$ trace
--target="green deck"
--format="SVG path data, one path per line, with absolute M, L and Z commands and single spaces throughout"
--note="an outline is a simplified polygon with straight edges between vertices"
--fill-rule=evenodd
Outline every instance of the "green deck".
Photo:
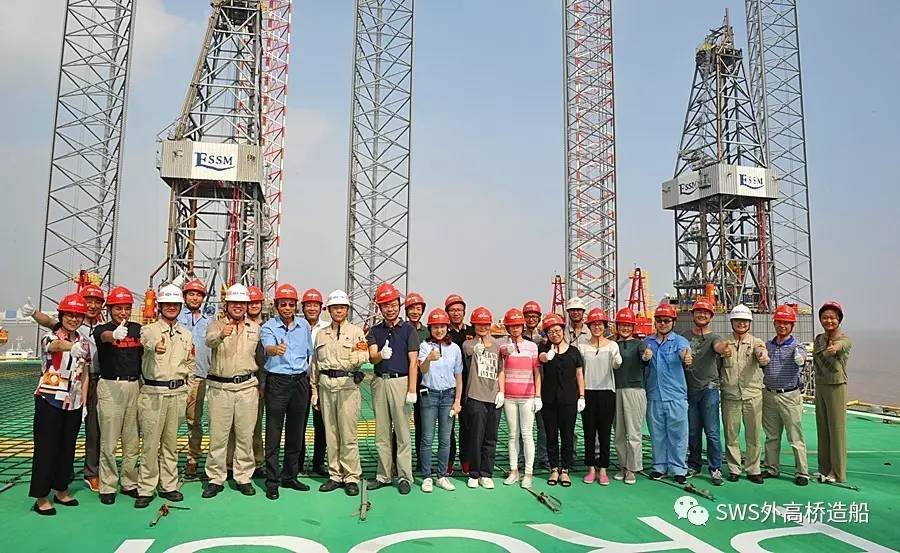
M 464 479 L 456 479 L 457 491 L 423 494 L 416 486 L 406 498 L 387 488 L 370 494 L 371 508 L 367 522 L 357 521 L 358 498 L 346 497 L 340 490 L 326 495 L 314 491 L 321 479 L 303 479 L 315 487 L 306 493 L 283 490 L 280 501 L 268 501 L 261 492 L 247 499 L 231 488 L 212 500 L 200 499 L 201 483 L 187 482 L 182 489 L 188 511 L 174 511 L 154 528 L 147 527 L 162 502 L 158 498 L 148 509 L 134 510 L 131 499 L 121 495 L 114 506 L 103 506 L 78 478 L 72 488 L 83 505 L 72 509 L 59 506 L 56 518 L 39 517 L 28 510 L 32 503 L 27 496 L 35 368 L 3 367 L 0 371 L 0 483 L 21 474 L 22 482 L 0 496 L 0 521 L 5 551 L 160 552 L 182 553 L 216 547 L 214 551 L 378 551 L 381 547 L 390 551 L 630 551 L 671 550 L 718 551 L 888 551 L 900 549 L 900 516 L 896 505 L 900 492 L 900 424 L 884 424 L 878 419 L 852 414 L 848 420 L 850 478 L 860 492 L 814 483 L 798 489 L 787 476 L 758 487 L 745 479 L 714 489 L 705 477 L 691 480 L 695 485 L 713 490 L 716 500 L 696 499 L 711 515 L 705 527 L 677 517 L 673 506 L 683 492 L 668 485 L 643 479 L 631 487 L 615 481 L 609 487 L 583 485 L 578 478 L 571 488 L 548 487 L 541 479 L 535 489 L 550 492 L 564 502 L 562 512 L 554 515 L 522 489 L 503 486 L 498 476 L 496 490 L 466 489 Z M 361 442 L 366 476 L 374 472 L 374 442 L 365 424 Z M 761 512 L 756 520 L 721 520 L 721 514 L 753 503 Z M 790 518 L 812 506 L 813 520 L 806 526 L 767 513 L 774 501 Z M 814 418 L 810 407 L 804 421 L 812 471 L 816 468 Z M 792 467 L 790 448 L 783 443 L 783 464 Z M 498 464 L 506 465 L 505 443 L 501 443 Z M 366 397 L 362 418 L 372 418 Z M 501 442 L 506 442 L 505 426 L 501 426 Z M 753 549 L 756 539 L 761 539 L 761 549 Z M 217 540 L 188 545 L 197 540 Z

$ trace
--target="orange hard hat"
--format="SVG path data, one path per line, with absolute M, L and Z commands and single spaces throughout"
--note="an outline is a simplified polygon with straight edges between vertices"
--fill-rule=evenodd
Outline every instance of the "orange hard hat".
M 565 327 L 565 321 L 558 314 L 554 313 L 550 313 L 543 319 L 542 324 L 542 330 L 546 331 L 550 328 L 554 326 L 558 326 Z
M 264 295 L 261 289 L 256 286 L 252 285 L 248 287 L 248 291 L 250 302 L 260 302 L 264 301 Z
M 783 322 L 796 323 L 796 311 L 791 306 L 787 305 L 782 305 L 777 307 L 773 315 L 773 321 L 778 322 Z
M 609 319 L 607 314 L 602 308 L 596 307 L 591 309 L 588 313 L 586 321 L 588 325 L 597 322 L 609 323 Z
M 405 300 L 405 308 L 409 308 L 414 305 L 421 304 L 424 310 L 426 304 L 425 299 L 419 294 L 415 292 L 409 292 Z
M 835 310 L 838 314 L 838 318 L 841 322 L 843 318 L 843 310 L 842 306 L 838 301 L 834 300 L 828 300 L 821 306 L 818 312 L 820 318 L 824 310 Z
M 378 286 L 375 292 L 375 302 L 379 305 L 391 302 L 400 298 L 400 292 L 392 284 L 384 282 Z
M 691 309 L 691 312 L 698 310 L 705 310 L 714 315 L 714 309 L 710 302 L 705 298 L 700 298 L 696 300 Z
M 503 324 L 507 326 L 524 325 L 525 323 L 524 315 L 522 311 L 516 308 L 512 308 L 507 311 L 504 315 Z
M 477 307 L 472 313 L 470 319 L 470 324 L 477 325 L 491 325 L 493 320 L 491 312 L 485 307 Z
M 657 306 L 654 314 L 654 318 L 665 317 L 676 319 L 677 317 L 677 312 L 674 305 L 670 303 L 662 303 Z
M 429 325 L 450 325 L 450 320 L 448 314 L 443 309 L 439 308 L 435 308 L 428 314 L 427 323 Z
M 276 301 L 282 299 L 291 299 L 295 300 L 295 301 L 299 299 L 298 293 L 296 288 L 290 284 L 280 284 L 276 289 L 274 295 L 274 300 Z
M 110 291 L 107 303 L 108 306 L 119 305 L 131 305 L 135 302 L 132 293 L 126 288 L 122 286 L 116 286 L 110 290 Z
M 313 302 L 317 302 L 320 304 L 324 303 L 322 293 L 315 288 L 311 288 L 304 291 L 302 297 L 301 303 Z
M 105 300 L 104 292 L 99 286 L 92 284 L 88 284 L 81 289 L 79 293 L 82 298 L 86 299 L 90 298 L 99 299 L 101 302 Z
M 452 294 L 447 296 L 444 302 L 445 309 L 447 309 L 452 305 L 457 303 L 461 303 L 465 309 L 466 304 L 462 296 L 457 294 Z
M 523 314 L 534 313 L 541 315 L 542 311 L 540 306 L 538 302 L 533 300 L 528 300 L 524 305 L 522 309 Z
M 69 294 L 62 298 L 58 305 L 58 312 L 62 313 L 66 312 L 87 315 L 87 305 L 82 295 L 75 293 L 77 294 Z
M 636 325 L 636 318 L 634 313 L 632 309 L 628 307 L 625 307 L 620 309 L 616 312 L 615 319 L 616 324 L 627 324 Z
M 184 284 L 182 291 L 185 293 L 190 291 L 194 291 L 202 293 L 204 295 L 206 295 L 206 285 L 199 279 L 193 279 Z

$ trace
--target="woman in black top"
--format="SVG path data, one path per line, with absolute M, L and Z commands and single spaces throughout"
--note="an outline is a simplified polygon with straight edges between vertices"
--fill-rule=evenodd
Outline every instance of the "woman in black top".
M 541 396 L 543 404 L 542 410 L 547 439 L 548 454 L 551 466 L 551 473 L 547 483 L 551 485 L 559 484 L 565 487 L 572 485 L 568 473 L 572 466 L 574 456 L 575 426 L 577 414 L 585 408 L 584 389 L 583 360 L 577 348 L 566 343 L 563 329 L 565 324 L 561 317 L 555 314 L 550 314 L 545 318 L 542 326 L 547 335 L 548 342 L 539 347 L 539 359 L 542 364 L 543 382 Z M 562 442 L 562 458 L 560 459 L 560 438 Z

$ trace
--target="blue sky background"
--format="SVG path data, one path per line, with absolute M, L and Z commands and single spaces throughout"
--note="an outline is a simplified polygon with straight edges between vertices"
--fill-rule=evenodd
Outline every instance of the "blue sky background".
M 547 306 L 553 273 L 564 270 L 562 51 L 561 1 L 420 0 L 416 2 L 410 286 L 436 305 L 451 290 L 499 312 L 533 297 Z M 889 326 L 900 306 L 894 286 L 900 266 L 895 238 L 898 234 L 897 98 L 900 62 L 895 43 L 900 4 L 893 0 L 850 2 L 800 0 L 799 11 L 809 159 L 816 297 L 844 300 L 851 329 L 871 329 Z M 659 187 L 671 175 L 692 76 L 694 48 L 730 7 L 739 43 L 746 48 L 743 2 L 734 0 L 678 2 L 614 1 L 619 212 L 620 281 L 635 263 L 649 270 L 654 297 L 670 290 L 674 263 L 672 213 L 661 210 Z M 281 280 L 328 290 L 343 286 L 354 2 L 347 0 L 295 2 Z M 64 0 L 45 0 L 30 10 L 17 9 L 19 2 L 0 0 L 5 15 L 0 24 L 2 94 L 0 113 L 7 129 L 0 139 L 6 205 L 0 229 L 10 247 L 0 261 L 5 284 L 0 290 L 0 306 L 16 306 L 28 295 L 38 297 L 43 219 Z M 143 291 L 150 271 L 162 260 L 168 191 L 155 170 L 156 134 L 177 115 L 199 48 L 209 8 L 205 0 L 139 0 L 123 180 L 117 281 Z

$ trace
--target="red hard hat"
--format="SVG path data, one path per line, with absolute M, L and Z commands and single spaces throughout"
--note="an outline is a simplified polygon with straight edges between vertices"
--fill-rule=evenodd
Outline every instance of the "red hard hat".
M 116 286 L 110 290 L 110 291 L 107 303 L 108 306 L 119 305 L 131 305 L 135 302 L 132 293 L 127 288 L 120 286 Z
M 452 305 L 457 303 L 461 303 L 465 309 L 466 304 L 462 296 L 457 294 L 451 294 L 445 299 L 444 304 L 446 310 Z
M 429 325 L 440 325 L 438 324 L 449 325 L 450 321 L 448 314 L 443 309 L 439 308 L 435 308 L 428 314 L 427 323 Z
M 252 285 L 248 287 L 248 291 L 250 302 L 260 302 L 264 301 L 264 295 L 261 289 L 256 286 Z
M 304 291 L 302 297 L 301 303 L 313 302 L 324 303 L 322 293 L 315 288 L 311 288 Z
M 609 319 L 607 313 L 603 309 L 599 308 L 592 308 L 588 313 L 586 321 L 588 325 L 597 322 L 609 323 Z
M 553 326 L 560 326 L 565 327 L 565 321 L 558 314 L 554 313 L 550 313 L 543 319 L 542 324 L 542 330 L 546 331 Z
M 291 299 L 295 300 L 295 301 L 299 299 L 298 293 L 295 287 L 289 284 L 281 284 L 276 288 L 274 296 L 274 300 L 287 299 Z
M 485 307 L 478 307 L 473 310 L 470 319 L 470 324 L 477 325 L 491 325 L 493 321 L 491 312 Z
M 631 308 L 625 307 L 620 309 L 616 312 L 615 319 L 616 324 L 627 324 L 636 325 L 636 318 L 634 313 Z
M 539 303 L 533 300 L 530 300 L 524 304 L 522 310 L 523 314 L 534 313 L 541 315 L 542 312 Z
M 384 282 L 378 286 L 375 293 L 375 302 L 379 305 L 391 302 L 400 298 L 400 292 L 392 284 Z
M 714 315 L 714 310 L 712 305 L 706 298 L 700 298 L 696 300 L 691 309 L 691 312 L 698 310 L 705 310 Z
M 182 292 L 186 293 L 190 291 L 194 291 L 202 293 L 204 295 L 206 295 L 206 285 L 199 279 L 192 279 L 183 285 Z
M 774 313 L 773 317 L 773 321 L 778 322 L 783 322 L 796 323 L 796 311 L 791 306 L 787 305 L 782 305 L 777 307 Z
M 504 316 L 503 320 L 503 324 L 507 326 L 524 325 L 525 323 L 524 315 L 522 311 L 516 308 L 512 308 L 507 311 Z
M 842 306 L 838 301 L 834 300 L 828 300 L 821 306 L 818 312 L 820 318 L 825 310 L 831 309 L 837 311 L 838 315 L 839 321 L 842 321 L 843 317 L 843 310 Z
M 405 300 L 405 308 L 408 308 L 412 306 L 417 304 L 421 304 L 424 310 L 426 303 L 424 299 L 420 294 L 413 292 L 409 292 Z
M 105 300 L 104 292 L 100 287 L 93 284 L 88 284 L 81 289 L 79 293 L 81 297 L 85 299 L 90 298 L 98 299 L 101 301 Z
M 70 294 L 62 298 L 58 305 L 58 312 L 62 313 L 65 312 L 87 315 L 87 305 L 82 295 L 75 293 L 77 294 Z
M 674 319 L 678 318 L 677 317 L 677 312 L 674 305 L 670 303 L 663 303 L 658 305 L 656 309 L 654 314 L 654 318 L 661 317 L 666 317 Z

